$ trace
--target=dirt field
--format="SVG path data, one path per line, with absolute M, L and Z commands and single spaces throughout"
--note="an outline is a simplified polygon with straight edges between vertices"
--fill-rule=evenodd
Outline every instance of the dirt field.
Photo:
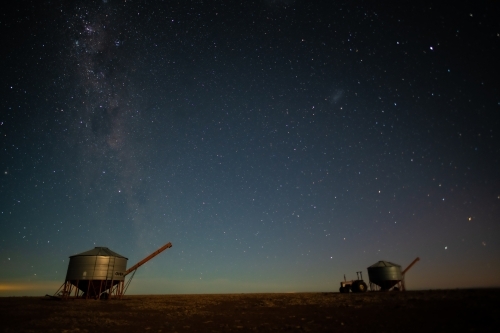
M 126 296 L 121 300 L 51 300 L 41 297 L 0 297 L 0 331 L 5 332 L 117 332 L 121 333 L 134 332 L 274 332 L 278 331 L 299 332 L 496 332 L 500 324 L 500 290 L 459 290 L 419 291 L 353 294 L 327 293 L 269 294 L 185 295 Z

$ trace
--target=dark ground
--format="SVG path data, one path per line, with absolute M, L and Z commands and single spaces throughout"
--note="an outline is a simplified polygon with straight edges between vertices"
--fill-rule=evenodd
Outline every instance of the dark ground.
M 121 300 L 73 300 L 61 301 L 38 297 L 0 297 L 0 328 L 2 332 L 145 332 L 273 332 L 277 331 L 298 332 L 497 332 L 500 324 L 500 290 L 494 289 L 475 290 L 448 290 L 393 292 L 371 292 L 360 294 L 318 293 L 276 294 L 171 295 L 126 296 Z

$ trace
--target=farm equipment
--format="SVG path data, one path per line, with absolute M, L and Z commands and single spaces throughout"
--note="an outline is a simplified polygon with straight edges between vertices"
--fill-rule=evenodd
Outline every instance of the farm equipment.
M 357 276 L 357 280 L 353 280 L 347 281 L 345 275 L 344 276 L 344 281 L 340 282 L 340 286 L 339 291 L 341 293 L 347 293 L 351 291 L 355 293 L 362 292 L 366 292 L 367 290 L 367 284 L 363 281 L 362 272 L 360 271 L 356 272 Z
M 55 299 L 70 299 L 74 298 L 97 299 L 121 298 L 125 293 L 137 269 L 157 255 L 173 245 L 169 242 L 130 268 L 126 269 L 128 258 L 122 256 L 106 247 L 96 247 L 93 249 L 76 255 L 70 256 L 66 280 L 53 297 L 49 295 L 48 296 Z M 127 282 L 125 285 L 125 277 L 131 273 L 132 273 Z
M 405 275 L 412 266 L 421 259 L 418 256 L 407 268 L 401 271 L 401 266 L 397 264 L 391 262 L 385 261 L 380 261 L 367 268 L 368 272 L 370 286 L 370 290 L 375 291 L 405 291 Z

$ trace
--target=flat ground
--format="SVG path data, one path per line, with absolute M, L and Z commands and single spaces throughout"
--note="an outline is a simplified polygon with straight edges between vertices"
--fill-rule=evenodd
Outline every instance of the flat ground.
M 4 332 L 105 332 L 109 333 L 150 332 L 317 332 L 497 332 L 500 325 L 500 290 L 483 289 L 479 290 L 448 290 L 393 292 L 369 292 L 362 294 L 318 293 L 270 294 L 175 295 L 126 296 L 121 300 L 52 300 L 42 297 L 0 297 L 0 330 Z

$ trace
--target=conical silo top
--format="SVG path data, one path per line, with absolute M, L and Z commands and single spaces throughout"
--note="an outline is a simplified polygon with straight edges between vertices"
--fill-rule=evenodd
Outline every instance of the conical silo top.
M 94 247 L 96 248 L 81 253 L 70 256 L 70 258 L 78 256 L 105 256 L 123 258 L 128 260 L 129 259 L 113 251 L 106 247 Z
M 391 262 L 385 261 L 380 261 L 370 266 L 369 267 L 369 268 L 384 267 L 397 267 L 401 268 L 401 266 L 397 264 Z

